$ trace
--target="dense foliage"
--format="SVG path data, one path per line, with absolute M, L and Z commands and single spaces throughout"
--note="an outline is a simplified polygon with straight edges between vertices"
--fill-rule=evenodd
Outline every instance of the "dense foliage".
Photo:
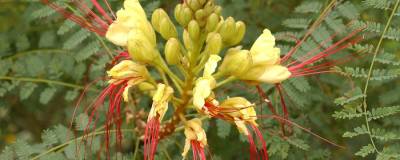
M 341 52 L 353 53 L 350 61 L 330 69 L 338 74 L 325 74 L 291 79 L 283 83 L 284 96 L 288 103 L 292 131 L 286 135 L 282 135 L 280 125 L 275 119 L 267 118 L 261 120 L 262 131 L 267 142 L 271 159 L 400 159 L 400 118 L 400 89 L 399 85 L 400 47 L 400 17 L 399 0 L 365 0 L 361 1 L 311 0 L 215 0 L 223 9 L 223 14 L 245 22 L 248 30 L 243 41 L 248 48 L 261 33 L 264 28 L 269 28 L 278 40 L 277 44 L 283 54 L 288 52 L 305 35 L 310 35 L 299 48 L 297 58 L 320 45 L 325 47 L 330 45 L 321 43 L 333 34 L 343 37 L 346 29 L 365 28 L 361 42 Z M 86 85 L 104 76 L 106 70 L 110 68 L 110 62 L 116 53 L 111 52 L 113 46 L 103 38 L 84 29 L 59 15 L 52 9 L 35 0 L 7 1 L 0 1 L 0 150 L 0 159 L 76 159 L 77 155 L 105 159 L 104 138 L 104 126 L 97 125 L 96 130 L 90 133 L 83 133 L 89 120 L 84 107 L 89 105 L 105 85 L 103 81 L 98 81 L 86 89 Z M 141 159 L 143 152 L 142 136 L 151 102 L 150 98 L 135 90 L 132 94 L 136 100 L 124 107 L 123 142 L 122 147 L 112 147 L 110 151 L 113 158 L 128 159 Z M 207 133 L 210 155 L 214 159 L 248 159 L 246 138 L 238 134 L 234 127 L 222 120 L 204 120 L 203 125 Z M 184 138 L 183 134 L 173 134 L 159 143 L 156 159 L 180 159 Z M 253 102 L 261 101 L 255 87 L 244 83 L 229 83 L 216 95 L 244 96 Z M 162 8 L 171 13 L 179 1 L 167 0 L 143 0 L 141 2 L 149 16 L 157 8 Z M 280 101 L 278 92 L 273 85 L 261 85 L 273 103 L 279 105 Z M 87 92 L 76 112 L 77 116 L 73 116 L 75 106 L 83 90 Z M 109 0 L 115 11 L 123 5 L 121 0 Z M 263 105 L 258 114 L 269 114 L 267 107 Z M 68 0 L 58 0 L 58 4 L 67 5 Z M 107 118 L 100 114 L 98 125 Z M 70 124 L 74 117 L 74 124 Z

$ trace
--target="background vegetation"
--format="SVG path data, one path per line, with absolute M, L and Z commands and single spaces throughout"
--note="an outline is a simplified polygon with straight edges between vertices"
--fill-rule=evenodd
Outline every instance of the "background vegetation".
M 400 80 L 400 44 L 400 19 L 399 0 L 356 0 L 352 1 L 306 0 L 216 0 L 223 8 L 223 14 L 242 20 L 248 25 L 244 45 L 250 45 L 266 26 L 273 32 L 279 40 L 278 44 L 284 54 L 295 44 L 293 39 L 284 35 L 293 35 L 300 39 L 317 19 L 321 19 L 321 26 L 314 28 L 310 39 L 305 42 L 300 49 L 299 55 L 316 46 L 324 39 L 336 32 L 340 33 L 350 27 L 358 28 L 367 26 L 363 35 L 364 41 L 344 52 L 355 52 L 359 55 L 347 63 L 335 68 L 340 74 L 327 74 L 292 80 L 283 84 L 289 102 L 290 120 L 308 130 L 344 147 L 336 147 L 293 125 L 293 133 L 286 137 L 279 136 L 279 124 L 269 118 L 261 121 L 272 159 L 400 159 Z M 75 103 L 86 84 L 103 76 L 111 58 L 110 45 L 101 38 L 64 19 L 53 11 L 36 0 L 0 0 L 0 141 L 1 159 L 76 159 L 76 154 L 104 158 L 103 134 L 101 126 L 97 126 L 91 145 L 78 143 L 87 119 L 82 106 L 79 110 L 75 127 L 69 127 Z M 140 136 L 146 116 L 143 111 L 148 111 L 150 100 L 135 92 L 136 102 L 125 107 L 126 122 L 124 126 L 124 143 L 121 150 L 112 150 L 112 156 L 133 159 L 142 159 Z M 206 121 L 210 150 L 213 159 L 247 159 L 247 144 L 228 123 L 212 120 Z M 176 134 L 160 143 L 157 155 L 159 159 L 179 159 L 183 141 L 182 134 Z M 232 84 L 219 94 L 226 95 L 243 95 L 255 102 L 260 100 L 255 93 L 255 88 L 242 84 Z M 142 4 L 149 13 L 156 8 L 161 7 L 171 12 L 178 1 L 168 0 L 143 0 Z M 105 84 L 99 82 L 89 88 L 88 93 L 81 106 L 88 105 Z M 278 102 L 277 95 L 272 87 L 265 84 L 264 88 L 273 101 Z M 115 10 L 121 6 L 122 0 L 110 0 Z M 333 3 L 333 9 L 325 16 L 323 11 Z M 61 5 L 69 0 L 59 0 Z M 82 146 L 76 149 L 76 142 Z M 100 121 L 105 119 L 100 115 Z

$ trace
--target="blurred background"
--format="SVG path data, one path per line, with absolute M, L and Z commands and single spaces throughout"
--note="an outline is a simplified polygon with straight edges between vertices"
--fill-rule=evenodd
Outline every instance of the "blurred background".
M 274 33 L 278 40 L 277 44 L 284 54 L 296 44 L 293 37 L 300 39 L 330 3 L 336 4 L 307 41 L 301 46 L 298 55 L 305 54 L 335 32 L 339 32 L 339 38 L 349 33 L 352 29 L 367 26 L 362 36 L 364 41 L 342 52 L 355 55 L 350 62 L 334 68 L 339 74 L 327 74 L 294 79 L 284 84 L 285 98 L 289 101 L 290 119 L 308 130 L 344 147 L 338 148 L 297 127 L 292 127 L 292 134 L 285 137 L 279 136 L 279 125 L 275 120 L 264 119 L 261 123 L 272 159 L 400 159 L 399 145 L 400 135 L 400 83 L 399 79 L 400 71 L 400 28 L 400 12 L 397 0 L 354 0 L 350 1 L 308 0 L 216 0 L 216 4 L 223 6 L 223 16 L 231 16 L 246 23 L 248 29 L 242 46 L 248 48 L 260 34 L 264 28 L 268 28 Z M 82 135 L 88 117 L 84 112 L 84 106 L 89 104 L 104 86 L 102 82 L 91 85 L 77 112 L 78 121 L 71 129 L 70 124 L 75 105 L 85 85 L 103 76 L 111 59 L 108 52 L 112 46 L 102 38 L 64 19 L 53 10 L 36 0 L 0 0 L 0 152 L 0 159 L 75 159 L 76 155 L 88 151 L 76 152 L 74 139 Z M 230 124 L 217 120 L 203 122 L 207 127 L 210 155 L 215 159 L 248 159 L 247 143 Z M 127 117 L 124 127 L 132 130 L 124 133 L 124 143 L 121 150 L 111 150 L 114 159 L 122 156 L 122 159 L 142 158 L 140 137 L 146 117 L 145 111 L 149 111 L 150 100 L 136 91 L 137 103 L 125 106 L 124 113 Z M 179 159 L 184 137 L 180 134 L 176 134 L 161 142 L 157 159 Z M 217 94 L 233 96 L 237 95 L 244 96 L 256 102 L 260 100 L 254 87 L 239 83 L 229 85 Z M 161 7 L 173 15 L 173 8 L 181 1 L 169 0 L 140 0 L 149 16 L 154 9 Z M 104 159 L 103 136 L 95 136 L 92 144 L 81 148 L 90 148 L 89 157 Z M 273 101 L 278 102 L 277 94 L 273 86 L 264 85 L 264 89 Z M 368 78 L 369 83 L 367 104 L 363 104 L 365 83 Z M 115 11 L 122 6 L 122 0 L 109 0 Z M 370 76 L 368 73 L 371 62 L 375 64 Z M 68 0 L 59 0 L 59 4 L 68 4 Z M 98 121 L 104 121 L 104 116 L 100 116 Z M 375 52 L 377 56 L 372 62 Z M 266 109 L 260 113 L 267 113 Z

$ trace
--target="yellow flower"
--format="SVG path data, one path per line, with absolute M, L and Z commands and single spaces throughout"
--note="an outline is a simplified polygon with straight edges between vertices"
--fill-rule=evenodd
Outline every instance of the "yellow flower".
M 201 110 L 203 107 L 205 103 L 205 99 L 211 95 L 212 91 L 212 89 L 216 86 L 216 82 L 212 75 L 215 71 L 217 66 L 217 63 L 222 59 L 217 55 L 211 55 L 207 62 L 206 62 L 203 74 L 203 77 L 201 77 L 196 81 L 195 86 L 193 90 L 193 103 L 196 108 L 196 109 Z
M 138 0 L 125 0 L 124 4 L 124 8 L 117 11 L 117 19 L 110 25 L 106 34 L 106 38 L 115 44 L 123 47 L 127 46 L 129 32 L 132 30 L 139 30 L 146 34 L 147 39 L 151 42 L 155 44 L 156 42 L 155 33 L 151 25 L 148 21 L 145 12 L 140 4 Z
M 127 85 L 123 91 L 123 95 L 124 101 L 128 101 L 129 88 L 148 79 L 149 75 L 149 74 L 145 66 L 134 62 L 130 60 L 123 60 L 108 71 L 107 72 L 107 73 L 110 78 L 109 82 L 107 83 L 114 84 L 119 84 L 125 81 L 126 81 Z
M 279 83 L 287 79 L 291 76 L 291 72 L 285 67 L 279 64 L 280 62 L 280 49 L 275 47 L 275 38 L 268 29 L 265 29 L 263 33 L 255 42 L 250 50 L 251 57 L 252 61 L 252 65 L 247 72 L 243 74 L 238 76 L 239 79 L 254 81 L 267 83 L 272 84 Z
M 159 117 L 158 119 L 160 122 L 163 118 L 168 108 L 168 103 L 171 98 L 173 93 L 173 89 L 171 87 L 167 86 L 164 84 L 158 84 L 157 89 L 157 90 L 153 96 L 153 101 L 151 109 L 148 116 L 148 121 L 149 121 L 153 118 L 158 116 Z
M 266 65 L 273 65 L 279 63 L 280 57 L 280 49 L 275 47 L 275 38 L 268 29 L 265 29 L 262 34 L 254 43 L 250 50 L 253 60 L 253 65 L 261 65 L 259 64 Z
M 246 126 L 246 123 L 249 123 L 253 125 L 257 126 L 256 122 L 257 118 L 256 112 L 254 108 L 254 104 L 251 103 L 244 98 L 242 97 L 231 97 L 233 98 L 229 98 L 221 103 L 220 108 L 220 110 L 226 110 L 227 112 L 226 111 L 227 116 L 231 117 L 233 121 L 236 125 L 239 131 L 244 134 L 248 136 L 249 132 Z
M 205 131 L 204 130 L 201 126 L 202 126 L 202 123 L 200 119 L 196 118 L 193 119 L 186 122 L 185 127 L 184 133 L 186 137 L 185 142 L 184 150 L 182 154 L 183 157 L 185 157 L 190 149 L 191 141 L 196 141 L 200 143 L 200 147 L 204 148 L 207 144 L 207 140 Z

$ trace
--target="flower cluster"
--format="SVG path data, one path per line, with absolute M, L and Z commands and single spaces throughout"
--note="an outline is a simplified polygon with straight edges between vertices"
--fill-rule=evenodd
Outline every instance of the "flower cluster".
M 243 49 L 239 44 L 245 35 L 246 27 L 244 22 L 236 20 L 232 17 L 221 17 L 221 7 L 215 4 L 213 0 L 187 0 L 176 6 L 174 13 L 175 20 L 183 30 L 180 34 L 175 24 L 163 9 L 156 9 L 149 20 L 138 0 L 124 0 L 123 8 L 117 11 L 115 17 L 111 18 L 96 0 L 92 1 L 100 16 L 90 11 L 92 21 L 87 21 L 82 17 L 76 16 L 51 2 L 44 0 L 42 1 L 80 25 L 103 36 L 118 47 L 122 47 L 125 51 L 118 56 L 125 58 L 108 71 L 109 85 L 102 92 L 94 104 L 92 116 L 108 95 L 110 100 L 108 109 L 106 130 L 110 128 L 109 124 L 115 123 L 117 130 L 120 130 L 120 110 L 122 101 L 130 101 L 129 92 L 131 87 L 137 86 L 148 95 L 153 97 L 144 133 L 144 159 L 153 160 L 160 139 L 173 133 L 177 125 L 184 125 L 185 146 L 182 154 L 184 158 L 192 147 L 193 158 L 206 159 L 204 148 L 208 145 L 205 131 L 202 128 L 202 119 L 207 118 L 217 118 L 228 122 L 236 126 L 239 132 L 247 137 L 250 145 L 250 159 L 268 159 L 267 145 L 257 123 L 258 118 L 254 104 L 250 102 L 244 97 L 216 97 L 214 91 L 228 82 L 239 80 L 255 85 L 263 83 L 277 85 L 281 93 L 279 84 L 288 79 L 294 77 L 327 72 L 329 68 L 334 63 L 314 65 L 314 63 L 351 45 L 359 40 L 351 40 L 360 30 L 355 31 L 326 49 L 316 54 L 312 51 L 299 60 L 288 63 L 296 49 L 292 50 L 282 58 L 280 54 L 280 49 L 275 46 L 275 39 L 270 30 L 265 29 L 250 49 Z M 164 51 L 160 52 L 157 41 L 162 42 L 161 38 L 165 40 Z M 152 77 L 147 70 L 155 70 L 159 75 L 159 79 Z M 196 113 L 197 117 L 190 120 L 185 119 L 188 113 Z M 284 115 L 287 119 L 287 110 L 282 99 Z M 83 6 L 81 2 L 76 2 L 84 12 L 87 7 Z M 173 115 L 166 115 L 167 110 L 171 110 Z M 168 122 L 163 122 L 164 117 L 169 118 Z M 271 113 L 276 114 L 272 108 Z M 257 149 L 257 144 L 262 147 Z

